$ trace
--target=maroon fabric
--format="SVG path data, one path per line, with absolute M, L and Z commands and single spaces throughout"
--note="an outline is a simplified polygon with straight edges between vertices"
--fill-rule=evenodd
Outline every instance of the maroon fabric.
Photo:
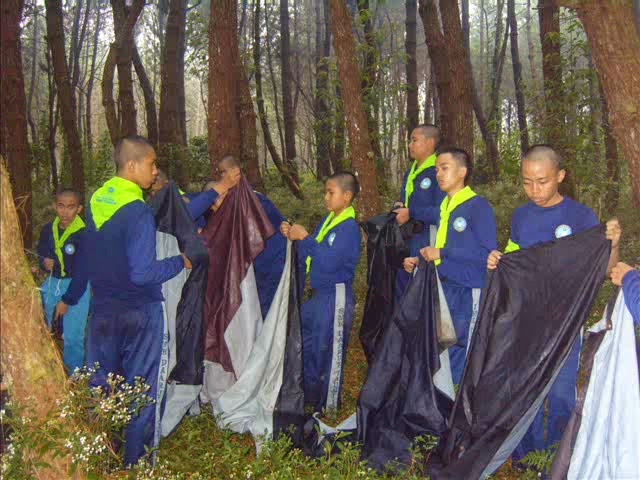
M 266 241 L 275 231 L 255 194 L 246 180 L 242 178 L 240 184 L 229 192 L 221 207 L 214 215 L 210 216 L 202 235 L 210 257 L 207 290 L 205 302 L 205 360 L 221 364 L 225 371 L 234 372 L 228 347 L 225 342 L 224 335 L 227 328 L 237 311 L 242 301 L 240 286 L 246 275 L 248 268 L 265 247 Z

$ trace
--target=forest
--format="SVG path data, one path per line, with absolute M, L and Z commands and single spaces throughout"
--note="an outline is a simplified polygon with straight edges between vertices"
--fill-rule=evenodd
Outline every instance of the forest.
M 158 166 L 186 192 L 198 192 L 216 173 L 215 164 L 226 154 L 236 155 L 251 186 L 267 195 L 286 217 L 311 227 L 323 218 L 323 181 L 335 171 L 352 170 L 362 186 L 356 208 L 360 221 L 389 210 L 398 196 L 404 174 L 412 166 L 407 147 L 413 127 L 426 123 L 440 126 L 445 142 L 471 152 L 474 163 L 473 186 L 493 204 L 498 222 L 499 246 L 506 245 L 512 209 L 526 202 L 520 179 L 520 156 L 533 144 L 551 144 L 561 154 L 567 173 L 562 193 L 590 206 L 602 221 L 617 216 L 623 228 L 622 255 L 630 264 L 640 257 L 640 24 L 640 4 L 630 0 L 5 0 L 1 4 L 0 153 L 9 178 L 19 229 L 9 230 L 4 223 L 7 184 L 3 178 L 3 277 L 15 258 L 26 256 L 29 264 L 18 283 L 33 286 L 40 279 L 34 249 L 41 227 L 53 218 L 52 197 L 61 186 L 80 191 L 85 202 L 114 172 L 112 149 L 121 137 L 139 133 L 157 149 Z M 313 461 L 288 450 L 287 442 L 275 442 L 257 456 L 250 438 L 219 429 L 211 414 L 186 419 L 176 433 L 161 443 L 159 468 L 123 472 L 116 454 L 94 451 L 78 457 L 73 447 L 61 448 L 67 437 L 72 444 L 76 426 L 58 424 L 59 419 L 45 418 L 58 437 L 46 441 L 25 435 L 21 448 L 38 450 L 50 465 L 75 465 L 72 476 L 98 478 L 379 478 L 359 462 L 357 446 L 345 446 L 340 454 Z M 368 368 L 360 345 L 353 339 L 347 359 L 344 406 L 330 418 L 341 421 L 353 411 Z M 6 307 L 10 293 L 3 279 L 2 317 L 33 308 L 31 293 L 21 303 Z M 360 318 L 366 290 L 366 266 L 363 258 L 358 266 L 356 319 Z M 57 374 L 46 380 L 46 394 L 39 403 L 62 401 L 55 382 L 66 382 Z M 428 445 L 415 446 L 416 465 L 403 478 L 420 478 Z M 516 473 L 506 466 L 494 478 L 536 478 L 534 471 Z M 602 295 L 591 317 L 596 320 L 606 299 Z M 38 454 L 30 460 L 34 469 L 45 469 Z M 532 467 L 549 461 L 547 456 L 534 457 Z M 34 410 L 36 416 L 47 417 L 43 405 Z M 94 425 L 95 432 L 119 426 Z M 17 395 L 38 395 L 27 388 Z

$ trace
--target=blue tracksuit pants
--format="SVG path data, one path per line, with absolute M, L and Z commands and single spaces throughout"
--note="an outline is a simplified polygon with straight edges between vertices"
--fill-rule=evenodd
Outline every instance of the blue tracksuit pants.
M 89 286 L 76 305 L 71 305 L 63 318 L 63 339 L 64 343 L 63 354 L 63 362 L 71 375 L 76 368 L 82 368 L 85 363 L 85 332 L 89 310 L 91 296 Z M 56 278 L 50 275 L 41 287 L 43 304 L 47 326 L 51 328 L 56 306 L 66 292 L 71 282 L 71 278 Z
M 453 384 L 460 384 L 465 366 L 468 346 L 469 341 L 470 327 L 474 314 L 477 314 L 478 306 L 474 301 L 473 296 L 473 289 L 452 284 L 447 282 L 443 282 L 443 290 L 452 318 L 457 337 L 457 343 L 448 349 L 449 352 Z
M 545 450 L 560 442 L 565 428 L 575 407 L 576 399 L 576 388 L 579 367 L 581 346 L 581 336 L 575 342 L 566 361 L 554 382 L 546 398 L 520 443 L 513 454 L 514 461 L 518 461 L 531 452 L 537 450 Z M 545 405 L 549 406 L 545 423 Z M 545 427 L 547 431 L 545 436 Z
M 303 304 L 301 309 L 303 342 L 303 367 L 305 402 L 313 405 L 316 411 L 320 411 L 324 408 L 331 410 L 339 408 L 343 382 L 344 368 L 348 344 L 355 311 L 355 299 L 351 285 L 337 284 L 331 291 L 314 291 L 312 298 Z
M 125 466 L 136 464 L 145 453 L 145 446 L 150 448 L 156 446 L 159 440 L 160 408 L 165 382 L 161 374 L 166 370 L 166 365 L 161 366 L 164 348 L 166 344 L 163 309 L 161 302 L 155 302 L 114 314 L 105 307 L 95 307 L 90 320 L 87 338 L 87 364 L 90 368 L 97 362 L 101 365 L 92 382 L 92 386 L 106 386 L 106 375 L 111 372 L 123 376 L 128 383 L 133 384 L 136 376 L 142 377 L 150 388 L 146 395 L 156 400 L 156 404 L 141 409 L 137 417 L 133 417 L 125 432 Z

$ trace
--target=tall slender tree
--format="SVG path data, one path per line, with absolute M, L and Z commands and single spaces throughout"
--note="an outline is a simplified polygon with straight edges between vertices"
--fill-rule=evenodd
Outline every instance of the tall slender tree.
M 31 183 L 32 161 L 31 149 L 28 142 L 26 97 L 23 73 L 20 24 L 25 0 L 7 0 L 2 2 L 0 21 L 0 58 L 2 75 L 0 77 L 1 86 L 0 105 L 2 113 L 0 117 L 0 154 L 8 168 L 22 235 L 23 244 L 27 248 L 31 247 L 33 236 L 31 219 L 32 215 L 32 187 Z
M 417 70 L 416 45 L 416 36 L 417 0 L 405 0 L 405 7 L 406 18 L 405 23 L 406 27 L 405 44 L 405 50 L 407 58 L 406 65 L 407 97 L 407 107 L 406 111 L 408 128 L 407 132 L 410 137 L 412 131 L 419 123 L 418 87 Z
M 170 0 L 165 32 L 160 69 L 161 80 L 160 97 L 160 108 L 159 115 L 162 120 L 159 125 L 159 135 L 158 164 L 182 185 L 186 185 L 188 169 L 186 164 L 188 159 L 187 152 L 187 137 L 181 121 L 181 112 L 183 108 L 179 103 L 185 99 L 184 88 L 184 81 L 179 80 L 184 77 L 184 57 L 186 37 L 186 16 L 188 4 L 187 0 Z
M 448 143 L 455 144 L 471 153 L 473 149 L 473 98 L 471 88 L 471 75 L 464 45 L 458 2 L 445 0 L 440 0 L 438 5 L 436 0 L 420 0 L 419 10 L 424 26 L 426 39 L 435 74 L 439 99 L 447 99 L 440 104 L 440 125 L 444 139 Z
M 351 18 L 343 0 L 330 0 L 331 22 L 333 37 L 333 43 L 336 54 L 346 116 L 348 120 L 347 125 L 352 165 L 361 185 L 361 199 L 358 203 L 358 210 L 363 217 L 367 218 L 379 212 L 379 198 L 375 172 L 375 163 L 371 157 L 371 142 L 369 134 L 366 114 L 364 108 L 360 82 L 361 74 L 355 54 L 356 50 Z
M 520 132 L 520 139 L 521 151 L 524 152 L 529 148 L 529 140 L 528 135 L 526 110 L 523 87 L 522 76 L 522 66 L 520 60 L 518 45 L 518 27 L 515 9 L 515 0 L 507 0 L 507 16 L 509 25 L 511 53 L 515 91 L 517 110 L 518 123 Z
M 285 155 L 284 163 L 289 173 L 297 184 L 299 181 L 296 160 L 297 155 L 295 134 L 296 130 L 296 120 L 294 110 L 293 96 L 291 86 L 291 79 L 292 75 L 291 64 L 290 28 L 289 27 L 289 5 L 288 0 L 280 0 L 280 45 L 281 67 L 281 77 L 283 108 L 284 125 Z
M 323 179 L 331 174 L 330 152 L 331 148 L 331 115 L 327 104 L 329 96 L 329 63 L 331 37 L 329 9 L 328 0 L 315 2 L 316 26 L 315 64 L 316 76 L 314 105 L 315 119 L 315 133 L 317 166 L 316 175 L 318 179 Z
M 47 0 L 45 3 L 46 7 L 47 27 L 47 38 L 51 55 L 57 92 L 58 103 L 60 110 L 67 148 L 71 162 L 72 187 L 83 196 L 85 189 L 83 151 L 77 124 L 75 95 L 71 84 L 65 51 L 62 0 Z
M 133 35 L 133 31 L 119 29 L 118 26 L 125 24 L 130 8 L 132 9 L 136 6 L 128 7 L 125 0 L 111 0 L 114 23 L 114 27 L 122 37 L 116 43 L 116 57 L 115 61 L 117 66 L 118 84 L 118 103 L 120 115 L 120 131 L 122 136 L 133 135 L 137 134 L 137 118 L 136 105 L 134 97 L 134 89 L 132 69 L 133 61 L 133 48 L 134 42 Z

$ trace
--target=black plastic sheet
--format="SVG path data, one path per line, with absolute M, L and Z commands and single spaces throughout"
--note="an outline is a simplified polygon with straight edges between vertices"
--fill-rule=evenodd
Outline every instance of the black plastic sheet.
M 496 469 L 512 452 L 519 440 L 514 433 L 517 426 L 520 432 L 529 425 L 517 425 L 541 399 L 565 361 L 575 340 L 588 317 L 590 310 L 604 280 L 610 251 L 610 242 L 605 239 L 605 226 L 599 226 L 582 233 L 503 256 L 497 269 L 489 274 L 462 381 L 450 420 L 450 428 L 431 458 L 431 472 L 433 480 L 454 479 L 478 479 Z

